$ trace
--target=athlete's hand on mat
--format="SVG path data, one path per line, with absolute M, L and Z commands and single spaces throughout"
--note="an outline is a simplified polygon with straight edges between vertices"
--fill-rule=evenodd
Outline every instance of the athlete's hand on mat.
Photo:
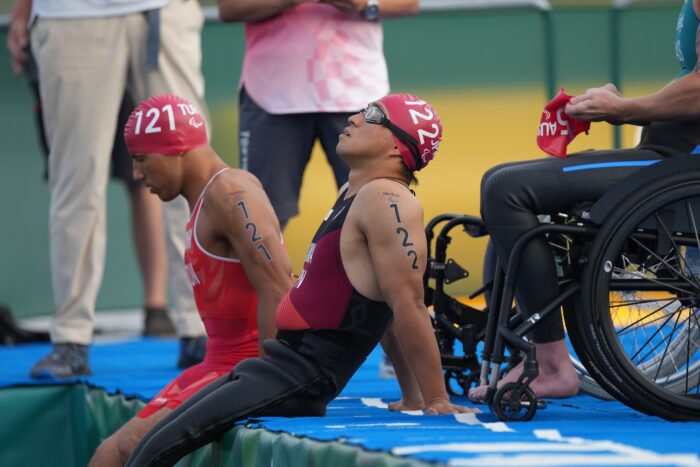
M 28 56 L 26 51 L 29 43 L 28 18 L 19 17 L 13 17 L 10 23 L 7 40 L 7 48 L 9 52 L 13 71 L 17 76 L 21 74 Z
M 480 413 L 481 409 L 461 406 L 459 405 L 453 404 L 448 400 L 440 399 L 427 404 L 423 411 L 427 415 L 449 414 L 466 413 Z
M 388 405 L 388 409 L 391 411 L 407 411 L 424 410 L 424 404 L 422 398 L 418 401 L 408 401 L 401 399 L 398 401 L 390 402 Z
M 572 98 L 565 108 L 565 112 L 568 116 L 581 119 L 593 121 L 600 121 L 619 122 L 622 118 L 621 103 L 623 98 L 613 83 L 609 83 L 601 87 L 588 89 L 585 93 Z

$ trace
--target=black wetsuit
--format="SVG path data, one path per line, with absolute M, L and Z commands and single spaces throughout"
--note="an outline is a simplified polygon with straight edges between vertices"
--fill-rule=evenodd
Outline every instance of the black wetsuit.
M 139 444 L 126 465 L 131 466 L 159 466 L 171 465 L 193 450 L 215 440 L 232 427 L 233 422 L 251 417 L 268 416 L 324 416 L 327 403 L 337 396 L 382 337 L 393 315 L 386 303 L 369 300 L 350 287 L 340 257 L 340 232 L 354 197 L 344 200 L 342 195 L 317 231 L 301 277 L 280 305 L 277 319 L 278 333 L 276 341 L 268 340 L 263 344 L 267 357 L 245 359 L 229 374 L 215 381 L 194 395 L 153 428 Z M 324 300 L 329 313 L 320 313 Z
M 571 155 L 564 159 L 551 158 L 500 165 L 489 170 L 482 179 L 481 192 L 481 212 L 500 258 L 508 258 L 515 242 L 525 232 L 539 224 L 537 214 L 555 214 L 579 202 L 594 202 L 620 181 L 641 168 L 659 161 L 665 157 L 700 153 L 700 118 L 679 121 L 651 122 L 643 131 L 640 144 L 635 149 L 585 152 Z M 516 287 L 516 300 L 526 315 L 531 316 L 555 299 L 558 294 L 557 279 L 552 251 L 545 239 L 532 241 L 523 251 Z M 676 53 L 682 69 L 679 77 L 691 72 L 697 67 L 696 41 L 700 34 L 700 20 L 695 13 L 691 0 L 686 0 L 681 8 L 676 34 Z M 534 327 L 530 337 L 540 343 L 563 339 L 564 333 L 561 317 L 558 313 L 552 313 Z
M 638 170 L 668 157 L 691 154 L 700 144 L 700 119 L 674 122 L 655 122 L 645 128 L 640 144 L 635 149 L 584 152 L 570 155 L 566 159 L 550 158 L 499 165 L 489 170 L 482 179 L 481 194 L 481 213 L 500 258 L 508 258 L 515 243 L 525 232 L 539 224 L 537 214 L 554 214 L 583 201 L 594 202 L 620 181 Z M 526 315 L 530 316 L 542 309 L 558 296 L 558 283 L 552 249 L 544 238 L 532 241 L 523 251 L 516 286 L 516 300 Z M 551 313 L 532 330 L 530 336 L 534 342 L 543 343 L 564 339 L 564 330 L 560 313 Z

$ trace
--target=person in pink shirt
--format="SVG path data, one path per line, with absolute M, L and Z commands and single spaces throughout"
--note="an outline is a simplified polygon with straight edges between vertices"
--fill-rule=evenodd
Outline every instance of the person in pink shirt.
M 245 22 L 246 47 L 240 83 L 239 116 L 240 167 L 258 176 L 268 194 L 283 229 L 289 219 L 298 214 L 298 200 L 303 174 L 316 140 L 320 141 L 339 187 L 347 181 L 349 167 L 337 156 L 335 148 L 348 117 L 389 92 L 387 68 L 383 52 L 383 36 L 381 20 L 415 14 L 418 9 L 418 0 L 217 0 L 221 20 L 228 22 Z

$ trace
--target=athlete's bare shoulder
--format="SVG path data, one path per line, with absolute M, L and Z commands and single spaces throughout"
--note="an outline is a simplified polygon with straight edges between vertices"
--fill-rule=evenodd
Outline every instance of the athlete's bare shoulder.
M 401 204 L 403 209 L 413 211 L 422 214 L 422 206 L 411 190 L 404 184 L 393 179 L 385 178 L 370 181 L 360 188 L 358 192 L 354 203 L 362 206 L 363 210 L 384 209 L 386 205 Z
M 219 195 L 223 192 L 231 192 L 231 190 L 246 190 L 251 191 L 263 190 L 262 185 L 256 177 L 251 173 L 241 169 L 233 168 L 229 168 L 218 176 L 212 183 L 208 191 L 215 195 Z

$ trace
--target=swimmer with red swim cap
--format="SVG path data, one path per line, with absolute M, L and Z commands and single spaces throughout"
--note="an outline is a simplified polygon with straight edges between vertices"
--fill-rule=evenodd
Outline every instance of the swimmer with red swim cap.
M 276 317 L 277 339 L 265 341 L 266 357 L 243 360 L 230 374 L 215 381 L 180 406 L 145 436 L 128 461 L 129 466 L 170 466 L 189 452 L 217 438 L 232 427 L 233 421 L 259 416 L 324 416 L 328 403 L 338 395 L 350 378 L 380 340 L 394 366 L 404 397 L 390 406 L 394 410 L 417 409 L 429 414 L 447 414 L 474 411 L 451 403 L 445 390 L 439 353 L 428 313 L 424 305 L 422 279 L 427 260 L 422 207 L 409 188 L 413 172 L 424 169 L 435 156 L 442 136 L 442 127 L 434 107 L 416 96 L 405 94 L 393 94 L 372 103 L 364 110 L 348 118 L 348 125 L 340 136 L 336 151 L 350 166 L 349 179 L 315 234 L 298 280 L 279 305 Z
M 99 446 L 90 465 L 97 466 L 123 465 L 143 435 L 173 410 L 198 391 L 221 376 L 226 375 L 243 359 L 260 355 L 264 338 L 274 337 L 274 314 L 279 303 L 291 285 L 291 264 L 283 244 L 278 222 L 269 201 L 258 180 L 250 173 L 228 167 L 208 144 L 205 124 L 197 109 L 182 98 L 172 95 L 162 95 L 152 97 L 138 105 L 131 114 L 124 131 L 125 141 L 132 157 L 134 178 L 142 181 L 165 202 L 181 195 L 187 199 L 192 213 L 186 227 L 185 268 L 193 288 L 195 300 L 208 337 L 206 353 L 203 362 L 186 370 L 157 394 L 139 413 Z

